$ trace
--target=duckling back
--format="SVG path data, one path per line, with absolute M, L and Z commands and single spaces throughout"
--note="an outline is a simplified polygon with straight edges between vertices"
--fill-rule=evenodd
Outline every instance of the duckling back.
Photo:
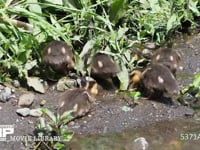
M 152 63 L 156 64 L 157 63 L 163 64 L 163 65 L 167 66 L 174 75 L 175 75 L 177 70 L 183 68 L 180 65 L 181 60 L 181 56 L 179 52 L 176 51 L 171 49 L 172 48 L 161 48 L 163 49 L 158 49 L 155 53 L 152 58 Z
M 112 58 L 108 55 L 102 53 L 98 53 L 93 57 L 91 66 L 92 68 L 92 74 L 98 76 L 100 76 L 104 78 L 108 77 L 112 77 L 116 76 L 119 71 L 119 68 Z
M 73 114 L 72 112 L 73 117 L 79 117 L 84 115 L 89 112 L 90 108 L 89 94 L 83 89 L 72 89 L 74 90 L 69 90 L 64 93 L 59 99 L 59 103 L 57 111 L 59 114 L 63 114 L 66 111 L 74 110 Z
M 159 92 L 158 91 L 163 93 L 168 92 L 166 93 L 172 94 L 179 93 L 179 89 L 178 84 L 174 76 L 169 69 L 165 65 L 161 64 L 152 64 L 146 68 L 142 74 L 142 79 L 141 79 L 144 86 L 150 93 L 154 93 Z
M 89 78 L 90 79 L 86 79 L 87 81 L 86 85 L 84 85 L 84 87 L 72 89 L 65 92 L 59 99 L 59 103 L 57 111 L 59 114 L 63 114 L 65 111 L 74 110 L 74 111 L 72 114 L 74 118 L 83 116 L 89 112 L 90 110 L 91 104 L 97 99 L 95 98 L 98 93 L 97 85 L 96 81 Z

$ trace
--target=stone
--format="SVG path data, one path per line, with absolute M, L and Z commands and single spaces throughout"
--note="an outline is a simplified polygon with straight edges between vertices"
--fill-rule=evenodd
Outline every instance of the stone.
M 35 96 L 35 95 L 31 93 L 28 93 L 24 94 L 19 97 L 18 106 L 24 107 L 28 107 L 33 103 Z
M 46 100 L 43 99 L 42 101 L 41 99 L 40 106 L 44 106 L 46 104 Z
M 41 109 L 37 108 L 38 109 L 32 109 L 30 110 L 30 114 L 28 115 L 35 117 L 39 117 L 43 114 L 42 113 Z
M 19 108 L 21 109 L 17 109 L 16 112 L 18 114 L 24 117 L 28 116 L 30 113 L 30 109 L 28 108 Z
M 144 137 L 141 137 L 137 138 L 133 141 L 129 143 L 126 145 L 125 146 L 125 150 L 147 150 L 149 146 L 149 144 L 148 143 Z
M 0 91 L 0 101 L 3 102 L 7 102 L 11 97 L 15 97 L 12 95 L 12 89 L 8 87 L 6 87 Z
M 15 88 L 19 88 L 20 86 L 20 82 L 18 80 L 14 80 L 13 79 L 12 84 Z

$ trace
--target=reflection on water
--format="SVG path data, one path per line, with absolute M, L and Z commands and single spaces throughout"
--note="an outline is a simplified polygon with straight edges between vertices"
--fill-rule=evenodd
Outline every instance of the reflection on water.
M 74 137 L 73 141 L 71 142 L 70 146 L 72 150 L 139 150 L 135 146 L 133 140 L 139 137 L 144 137 L 148 141 L 149 145 L 149 150 L 200 150 L 200 122 L 193 119 L 185 119 L 180 119 L 172 121 L 165 121 L 156 123 L 146 127 L 134 129 L 130 129 L 120 133 L 116 133 L 101 135 L 95 135 L 88 137 L 79 136 Z

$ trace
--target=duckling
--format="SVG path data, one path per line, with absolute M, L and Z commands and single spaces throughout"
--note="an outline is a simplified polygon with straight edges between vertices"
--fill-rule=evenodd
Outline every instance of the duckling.
M 179 92 L 179 87 L 177 82 L 174 76 L 170 70 L 169 69 L 169 68 L 162 64 L 158 64 L 160 63 L 156 64 L 152 64 L 147 67 L 142 73 L 141 78 L 142 83 L 144 88 L 147 90 L 148 94 L 150 94 L 150 97 L 156 96 L 157 97 L 163 96 L 164 93 L 173 94 L 178 94 Z
M 97 53 L 93 58 L 92 61 L 91 66 L 92 64 L 91 72 L 93 75 L 98 76 L 104 78 L 115 77 L 119 71 L 119 68 L 112 58 L 112 57 L 109 56 L 109 55 L 101 53 Z
M 101 53 L 97 53 L 93 58 L 91 64 L 91 76 L 105 89 L 110 90 L 108 89 L 113 89 L 114 87 L 119 85 L 119 81 L 117 77 L 117 73 L 119 73 L 119 67 L 109 55 Z
M 138 70 L 133 70 L 130 75 L 129 84 L 128 89 L 140 88 L 139 87 L 139 85 L 141 81 L 142 75 L 142 71 Z
M 180 53 L 176 51 L 171 49 L 172 48 L 161 48 L 159 49 L 158 49 L 152 57 L 152 63 L 160 63 L 168 67 L 174 75 L 175 75 L 178 69 L 181 70 L 183 69 L 181 65 L 180 67 L 181 58 L 181 54 Z
M 72 70 L 74 67 L 74 58 L 73 54 L 72 49 L 68 44 L 63 41 L 56 41 L 56 40 L 47 44 L 42 51 L 42 64 L 44 64 L 44 66 L 50 68 L 48 69 L 52 69 L 56 72 L 62 73 L 63 74 L 67 74 L 65 73 L 69 70 Z
M 59 99 L 59 105 L 57 109 L 57 111 L 59 114 L 63 114 L 66 110 L 67 111 L 74 109 L 75 110 L 72 114 L 73 118 L 76 118 L 81 117 L 87 114 L 90 110 L 92 102 L 93 102 L 96 100 L 95 97 L 98 93 L 97 84 L 95 80 L 91 80 L 87 82 L 85 87 L 73 89 L 66 91 Z

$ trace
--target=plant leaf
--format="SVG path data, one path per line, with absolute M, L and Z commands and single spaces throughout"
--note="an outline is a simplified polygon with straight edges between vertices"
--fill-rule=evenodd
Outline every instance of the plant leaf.
M 29 5 L 29 9 L 32 13 L 33 12 L 37 13 L 42 14 L 42 10 L 39 4 L 37 4 L 38 2 L 38 0 L 27 0 L 27 3 L 31 3 Z
M 61 115 L 59 121 L 60 119 L 60 123 L 61 122 L 64 124 L 71 120 L 73 117 L 72 118 L 71 114 L 73 111 L 72 109 L 71 111 L 67 111 L 65 112 Z
M 112 23 L 117 23 L 119 19 L 123 16 L 126 10 L 125 9 L 125 2 L 127 1 L 123 0 L 114 0 L 110 7 L 110 9 L 109 16 Z
M 48 1 L 50 3 L 51 3 L 59 5 L 63 5 L 63 0 L 45 0 Z
M 94 46 L 96 42 L 96 40 L 92 40 L 94 39 L 87 41 L 87 42 L 84 46 L 82 52 L 80 54 L 81 59 L 87 52 L 88 54 L 88 51 L 92 49 Z
M 198 0 L 189 0 L 189 9 L 193 11 L 195 14 L 196 12 L 197 17 L 198 16 L 200 15 L 200 12 L 198 8 L 197 9 Z
M 118 74 L 118 76 L 117 74 L 119 81 L 120 79 L 120 89 L 122 90 L 126 90 L 128 88 L 129 82 L 129 74 L 127 69 L 125 65 L 123 63 L 121 66 L 121 70 Z
M 177 19 L 176 14 L 173 14 L 170 18 L 167 23 L 167 32 L 169 32 L 173 27 L 176 23 Z
M 197 73 L 194 77 L 192 85 L 195 87 L 198 87 L 199 89 L 200 85 L 200 73 Z
M 46 108 L 41 108 L 41 111 L 46 115 L 55 123 L 57 121 L 56 117 L 53 112 Z

